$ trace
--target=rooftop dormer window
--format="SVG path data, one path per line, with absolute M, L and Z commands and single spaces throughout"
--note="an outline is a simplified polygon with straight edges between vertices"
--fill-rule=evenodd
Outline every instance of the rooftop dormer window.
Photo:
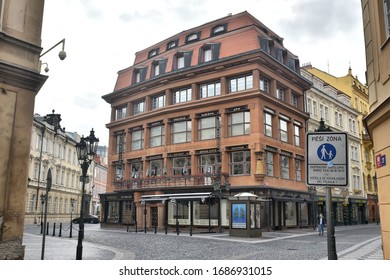
M 158 55 L 159 51 L 158 47 L 157 49 L 154 49 L 149 52 L 148 57 L 149 58 L 153 57 L 157 55 Z
M 178 39 L 168 42 L 167 46 L 167 50 L 173 49 L 177 47 L 178 45 Z
M 216 26 L 211 29 L 211 36 L 215 36 L 226 32 L 227 30 L 227 24 L 221 24 Z
M 191 43 L 199 40 L 200 38 L 200 36 L 201 32 L 199 31 L 200 32 L 195 32 L 190 34 L 186 36 L 186 44 L 189 43 Z

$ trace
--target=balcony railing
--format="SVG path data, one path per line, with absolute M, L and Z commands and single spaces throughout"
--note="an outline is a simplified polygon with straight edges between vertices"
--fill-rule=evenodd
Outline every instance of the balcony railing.
M 213 174 L 209 175 L 205 174 L 197 175 L 188 175 L 166 176 L 154 176 L 143 178 L 134 178 L 126 180 L 122 180 L 113 182 L 116 191 L 134 189 L 161 188 L 188 187 L 213 187 L 215 183 L 220 182 L 221 185 L 225 185 L 228 181 L 228 175 L 223 173 L 221 174 Z

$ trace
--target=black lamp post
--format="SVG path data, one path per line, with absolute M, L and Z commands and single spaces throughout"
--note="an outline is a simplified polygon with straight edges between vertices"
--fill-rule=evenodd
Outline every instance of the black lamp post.
M 82 136 L 80 142 L 76 144 L 76 148 L 79 162 L 82 170 L 82 174 L 80 180 L 82 183 L 82 191 L 80 213 L 79 228 L 78 237 L 78 241 L 76 255 L 76 260 L 82 260 L 82 252 L 83 248 L 82 246 L 82 242 L 84 235 L 84 212 L 85 188 L 85 184 L 88 180 L 87 172 L 90 165 L 93 159 L 96 154 L 96 150 L 98 145 L 99 139 L 95 137 L 93 129 L 92 129 L 89 136 L 86 137 Z
M 45 201 L 45 194 L 41 194 L 40 198 L 41 202 L 41 214 L 40 223 L 43 227 L 43 214 L 44 210 L 43 208 Z
M 72 217 L 74 209 L 74 205 L 75 199 L 73 198 L 70 199 L 71 208 L 71 212 L 70 225 L 70 233 L 69 238 L 72 238 Z

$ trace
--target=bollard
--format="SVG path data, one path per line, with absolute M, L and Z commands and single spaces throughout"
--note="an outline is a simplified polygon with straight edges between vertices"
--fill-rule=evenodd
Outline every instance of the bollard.
M 135 230 L 136 234 L 138 231 L 137 226 L 137 222 L 135 222 Z
M 157 224 L 155 224 L 155 230 L 154 232 L 156 235 L 157 231 Z
M 40 234 L 44 233 L 43 232 L 43 222 L 41 222 L 40 226 L 41 224 L 41 229 Z
M 69 238 L 72 238 L 72 223 L 70 223 L 70 231 Z
M 46 235 L 49 235 L 49 222 L 47 222 L 46 233 Z
M 56 224 L 54 221 L 53 226 L 53 232 L 52 236 L 55 236 L 55 232 Z
M 61 237 L 62 235 L 62 221 L 60 224 L 59 233 L 58 237 Z

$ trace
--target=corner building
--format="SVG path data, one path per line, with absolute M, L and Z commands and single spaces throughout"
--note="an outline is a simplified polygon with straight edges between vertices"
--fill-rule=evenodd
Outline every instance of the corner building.
M 312 85 L 300 75 L 299 59 L 283 46 L 284 40 L 246 11 L 219 19 L 179 33 L 156 44 L 136 53 L 135 64 L 119 72 L 114 91 L 102 97 L 112 107 L 111 122 L 106 125 L 109 130 L 108 175 L 107 193 L 100 195 L 102 206 L 103 223 L 118 224 L 135 224 L 139 227 L 161 229 L 171 226 L 205 228 L 228 227 L 230 216 L 228 197 L 243 192 L 250 192 L 266 200 L 261 203 L 261 220 L 252 221 L 251 228 L 278 229 L 313 225 L 312 200 L 305 183 L 305 127 L 309 116 L 304 109 L 304 92 Z

